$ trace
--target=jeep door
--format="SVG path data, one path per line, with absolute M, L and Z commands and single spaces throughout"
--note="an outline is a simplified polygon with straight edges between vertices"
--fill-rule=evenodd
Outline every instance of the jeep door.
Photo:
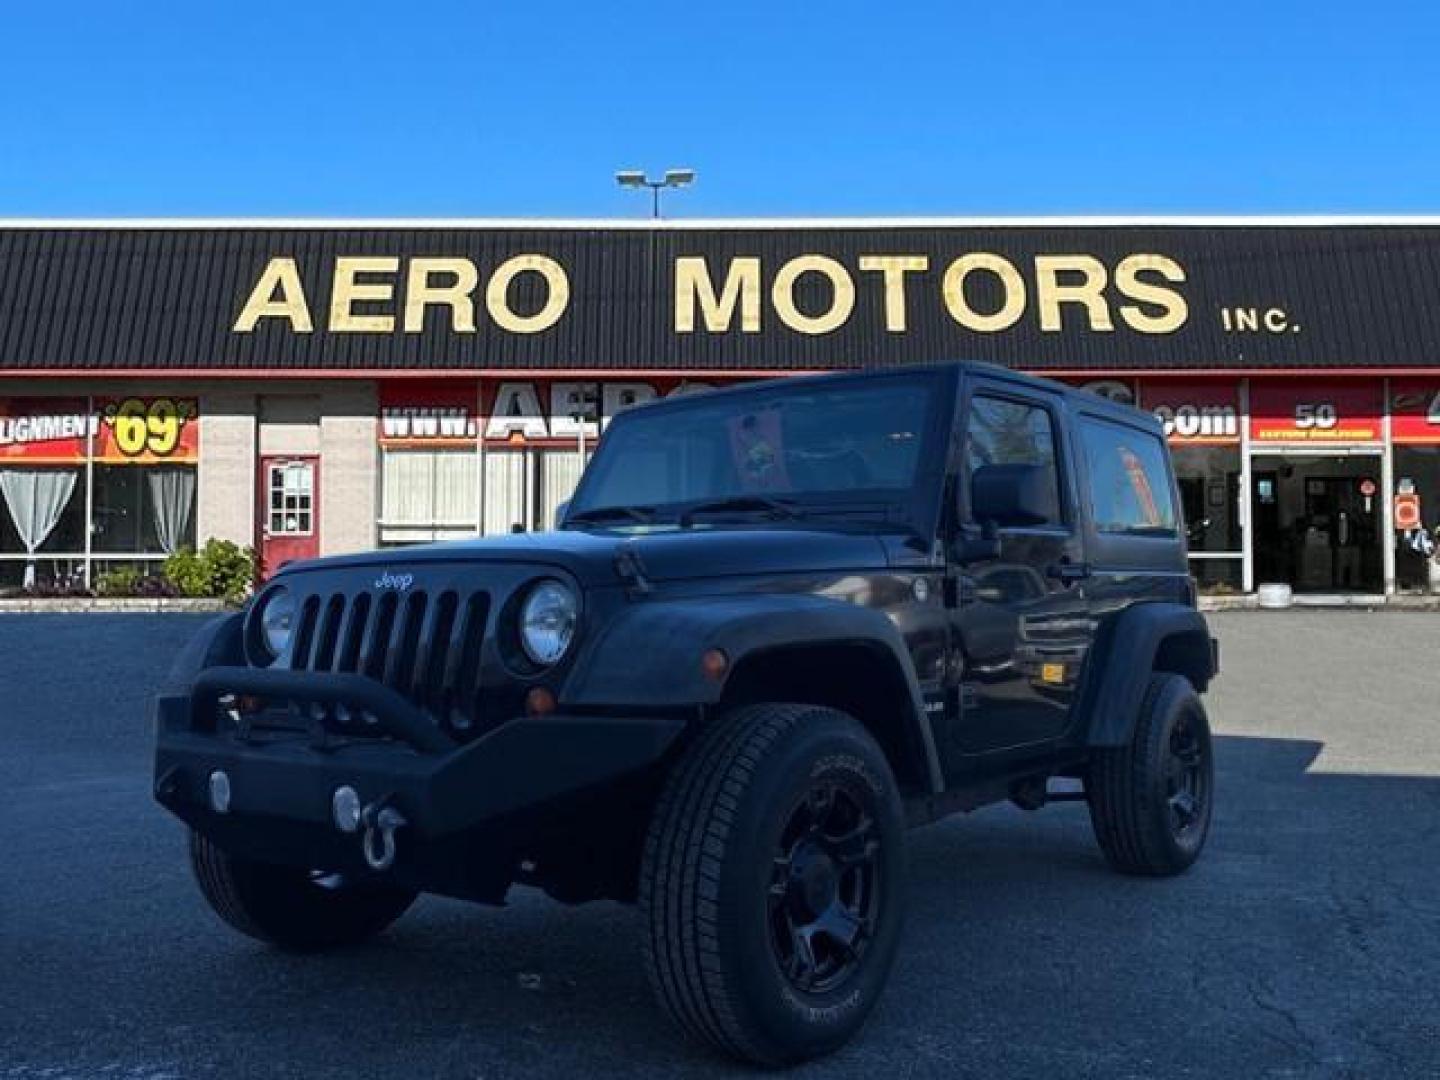
M 952 622 L 952 667 L 957 685 L 956 719 L 951 731 L 950 760 L 962 768 L 972 755 L 1044 744 L 1061 736 L 1069 721 L 1093 630 L 1085 593 L 1086 567 L 1074 469 L 1068 453 L 1067 414 L 1062 395 L 1005 379 L 968 378 L 960 416 L 964 441 L 956 485 L 958 530 L 949 554 L 955 583 Z M 976 499 L 976 476 L 986 469 L 980 488 L 994 493 L 997 476 L 1002 496 L 1011 477 L 1032 486 L 1030 511 L 1012 509 L 1009 520 L 983 520 Z M 1035 492 L 1043 493 L 1043 511 L 1035 509 Z

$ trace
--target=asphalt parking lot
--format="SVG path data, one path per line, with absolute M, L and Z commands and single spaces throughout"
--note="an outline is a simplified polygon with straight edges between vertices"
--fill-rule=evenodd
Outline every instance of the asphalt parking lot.
M 1103 866 L 1082 805 L 1060 805 L 1035 814 L 995 807 L 912 835 L 907 936 L 887 995 L 858 1042 L 799 1076 L 1392 1077 L 1440 1076 L 1440 727 L 1436 714 L 1440 616 L 1315 612 L 1216 615 L 1226 671 L 1209 703 L 1218 739 L 1219 803 L 1210 849 L 1190 875 L 1160 883 L 1117 878 Z M 718 1075 L 733 1070 L 678 1038 L 653 1007 L 638 961 L 639 925 L 634 911 L 608 904 L 571 909 L 519 890 L 504 911 L 426 899 L 376 944 L 323 958 L 293 958 L 268 951 L 222 928 L 189 882 L 180 827 L 151 803 L 143 697 L 197 621 L 185 616 L 0 616 L 0 1077 L 532 1077 Z

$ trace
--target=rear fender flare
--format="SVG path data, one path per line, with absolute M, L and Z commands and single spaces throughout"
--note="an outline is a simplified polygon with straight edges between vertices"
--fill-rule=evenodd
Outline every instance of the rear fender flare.
M 1142 603 L 1116 616 L 1109 627 L 1101 634 L 1091 658 L 1091 670 L 1097 676 L 1087 682 L 1087 691 L 1082 695 L 1081 714 L 1086 721 L 1086 740 L 1090 746 L 1113 747 L 1127 745 L 1139 717 L 1141 702 L 1151 673 L 1159 669 L 1186 676 L 1199 692 L 1206 690 L 1215 673 L 1214 651 L 1207 624 L 1197 609 L 1170 603 Z

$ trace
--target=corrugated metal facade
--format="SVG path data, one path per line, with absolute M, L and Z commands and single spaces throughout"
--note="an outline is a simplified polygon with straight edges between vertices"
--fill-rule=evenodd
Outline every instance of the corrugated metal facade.
M 1123 370 L 1432 367 L 1440 362 L 1440 228 L 1416 226 L 1185 226 L 805 227 L 788 228 L 137 228 L 0 228 L 0 372 L 135 371 L 297 371 L 792 370 L 885 365 L 969 357 L 1039 370 Z M 479 270 L 476 333 L 454 333 L 443 310 L 431 310 L 421 333 L 336 333 L 326 325 L 336 256 L 388 256 L 402 259 L 394 302 L 359 307 L 400 314 L 406 257 L 467 257 Z M 1113 331 L 1094 330 L 1082 305 L 1065 303 L 1059 331 L 1040 327 L 1034 257 L 1079 254 L 1095 257 L 1112 276 L 1105 292 L 1112 316 L 1131 301 L 1115 291 L 1114 270 L 1128 255 L 1157 254 L 1183 268 L 1184 321 L 1172 332 L 1143 334 L 1115 317 Z M 738 316 L 725 332 L 676 332 L 674 265 L 684 256 L 704 256 L 718 287 L 732 257 L 757 257 L 762 265 L 761 330 L 743 333 Z M 496 266 L 520 254 L 543 254 L 562 265 L 570 285 L 569 303 L 555 326 L 533 335 L 502 331 L 484 312 L 485 283 Z M 986 334 L 964 328 L 947 309 L 941 284 L 947 265 L 973 251 L 998 254 L 1014 266 L 1026 285 L 1025 311 L 1011 327 Z M 855 283 L 854 312 L 833 332 L 806 335 L 784 325 L 771 302 L 770 287 L 782 264 L 800 255 L 823 255 L 843 265 Z M 316 327 L 299 334 L 283 319 L 266 318 L 250 333 L 235 333 L 235 320 L 272 257 L 295 258 Z M 924 255 L 929 268 L 905 275 L 906 330 L 887 329 L 882 274 L 858 269 L 865 255 Z M 1221 309 L 1284 310 L 1283 330 L 1226 331 Z M 794 302 L 803 313 L 823 312 L 831 302 L 831 285 L 814 272 L 800 278 Z M 968 286 L 975 309 L 994 311 L 1002 301 L 994 275 L 978 273 Z M 519 277 L 510 298 L 516 312 L 533 311 L 543 300 L 534 274 Z

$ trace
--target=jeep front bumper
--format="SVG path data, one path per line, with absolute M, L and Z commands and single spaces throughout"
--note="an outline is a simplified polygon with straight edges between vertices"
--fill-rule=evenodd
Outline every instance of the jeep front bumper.
M 683 718 L 551 714 L 513 719 L 469 743 L 455 742 L 406 699 L 376 682 L 356 676 L 221 667 L 203 670 L 188 691 L 161 695 L 153 703 L 156 732 L 155 799 L 231 853 L 253 859 L 338 872 L 366 872 L 363 837 L 340 829 L 332 806 L 337 788 L 351 787 L 367 809 L 390 806 L 403 817 L 394 872 L 415 887 L 460 894 L 476 892 L 454 863 L 491 861 L 506 849 L 505 825 L 641 772 L 664 756 L 684 726 Z M 230 722 L 225 717 L 239 696 L 263 700 L 265 710 L 307 719 L 309 730 Z M 331 722 L 338 706 L 361 711 L 387 738 L 349 737 Z M 215 805 L 211 777 L 224 774 L 224 808 Z

